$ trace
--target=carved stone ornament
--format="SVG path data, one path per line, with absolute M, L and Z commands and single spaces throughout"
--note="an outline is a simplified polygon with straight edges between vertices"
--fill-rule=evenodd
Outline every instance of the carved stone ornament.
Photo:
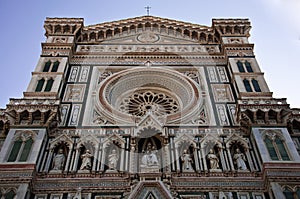
M 151 32 L 147 32 L 143 33 L 139 35 L 138 34 L 137 40 L 143 43 L 154 43 L 158 41 L 159 40 L 159 36 L 158 35 Z

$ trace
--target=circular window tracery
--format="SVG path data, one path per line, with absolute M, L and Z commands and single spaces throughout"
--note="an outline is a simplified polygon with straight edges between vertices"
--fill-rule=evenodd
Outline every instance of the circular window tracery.
M 121 112 L 141 117 L 142 116 L 144 116 L 147 112 L 151 112 L 157 116 L 161 116 L 175 113 L 179 111 L 179 106 L 177 101 L 173 98 L 164 93 L 160 92 L 148 91 L 143 91 L 145 92 L 140 92 L 132 94 L 132 95 L 125 98 L 124 98 L 120 104 L 119 109 Z

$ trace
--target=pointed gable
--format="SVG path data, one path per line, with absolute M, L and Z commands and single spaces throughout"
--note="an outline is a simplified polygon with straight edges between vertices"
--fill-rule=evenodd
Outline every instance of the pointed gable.
M 218 35 L 215 35 L 214 29 L 211 27 L 195 24 L 180 21 L 152 16 L 142 16 L 138 17 L 115 21 L 111 22 L 107 22 L 83 27 L 81 35 L 77 39 L 78 42 L 99 42 L 116 39 L 116 38 L 130 36 L 124 40 L 128 42 L 132 41 L 131 35 L 146 32 L 146 34 L 142 34 L 139 38 L 141 42 L 149 41 L 153 42 L 159 39 L 155 35 L 151 37 L 147 37 L 150 32 L 159 34 L 164 36 L 162 40 L 164 41 L 173 40 L 170 38 L 178 38 L 184 41 L 191 41 L 205 43 L 214 43 L 219 41 Z

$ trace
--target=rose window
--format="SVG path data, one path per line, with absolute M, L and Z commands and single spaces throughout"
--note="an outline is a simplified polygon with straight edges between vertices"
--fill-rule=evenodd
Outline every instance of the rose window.
M 179 111 L 179 107 L 178 103 L 175 99 L 170 96 L 169 96 L 164 93 L 159 92 L 145 91 L 147 92 L 134 93 L 134 94 L 123 99 L 121 103 L 120 102 L 119 110 L 122 112 L 137 116 L 144 116 L 147 112 L 151 112 L 157 116 L 161 116 L 175 113 Z

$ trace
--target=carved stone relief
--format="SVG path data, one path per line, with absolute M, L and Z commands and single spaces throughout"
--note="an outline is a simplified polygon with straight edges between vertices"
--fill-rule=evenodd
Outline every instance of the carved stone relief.
M 65 95 L 63 101 L 68 102 L 82 102 L 84 94 L 85 89 L 85 85 L 79 84 L 72 85 L 68 84 L 66 90 Z
M 81 72 L 79 80 L 79 82 L 87 82 L 88 78 L 89 71 L 90 67 L 88 66 L 81 66 Z
M 158 41 L 160 39 L 158 35 L 153 33 L 154 32 L 145 32 L 137 36 L 137 40 L 143 43 L 154 43 Z
M 61 121 L 60 125 L 65 125 L 67 117 L 67 116 L 69 109 L 70 105 L 68 104 L 64 104 L 62 105 L 61 106 L 60 113 Z
M 100 83 L 108 77 L 112 75 L 113 73 L 110 71 L 104 71 L 99 73 L 98 84 Z
M 189 77 L 193 80 L 199 84 L 199 77 L 197 72 L 195 71 L 187 71 L 183 73 L 185 74 L 185 75 Z
M 234 102 L 232 92 L 229 84 L 213 84 L 212 87 L 214 98 L 216 103 L 217 102 Z
M 215 67 L 210 67 L 206 68 L 208 69 L 208 74 L 210 82 L 218 82 L 218 80 L 216 72 Z
M 225 67 L 217 67 L 218 74 L 221 82 L 229 82 L 226 72 Z
M 182 53 L 192 53 L 196 52 L 201 53 L 213 53 L 220 52 L 220 51 L 217 45 L 211 45 L 206 47 L 202 47 L 198 45 L 182 45 L 178 46 L 170 45 L 151 45 L 145 44 L 147 45 L 122 45 L 124 46 L 116 45 L 79 45 L 77 48 L 77 52 L 105 52 L 109 53 L 114 52 L 119 52 L 123 53 L 130 52 L 163 52 Z M 154 39 L 153 42 L 155 42 Z
M 63 37 L 54 37 L 52 42 L 55 43 L 67 43 L 68 39 L 69 38 Z
M 79 70 L 79 67 L 77 66 L 73 66 L 71 69 L 70 75 L 68 81 L 71 82 L 75 82 L 77 79 L 78 74 Z
M 78 123 L 79 118 L 81 109 L 81 105 L 77 104 L 75 104 L 72 106 L 72 110 L 71 115 L 69 122 L 69 125 L 77 125 Z
M 225 105 L 221 104 L 216 104 L 218 114 L 220 123 L 220 125 L 230 125 L 226 111 L 226 109 Z
M 236 110 L 236 105 L 234 104 L 229 104 L 231 105 L 227 105 L 227 106 L 229 110 L 231 120 L 235 125 L 239 123 L 237 123 Z

